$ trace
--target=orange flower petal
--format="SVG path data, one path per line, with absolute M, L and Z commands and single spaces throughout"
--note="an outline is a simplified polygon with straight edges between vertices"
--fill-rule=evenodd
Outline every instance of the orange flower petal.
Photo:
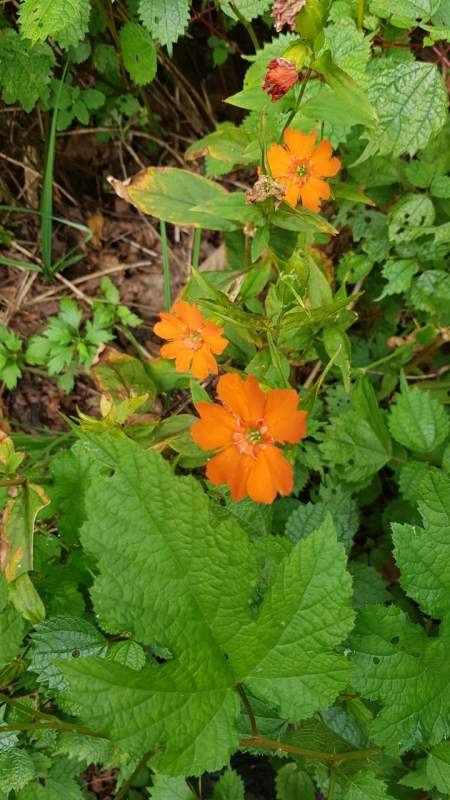
M 155 324 L 153 329 L 156 334 L 162 338 L 167 339 L 177 339 L 184 335 L 186 331 L 186 324 L 172 315 L 164 312 L 161 312 L 161 320 Z
M 195 408 L 200 415 L 201 419 L 192 426 L 191 433 L 193 439 L 203 450 L 210 450 L 220 447 L 224 447 L 232 444 L 232 437 L 235 426 L 235 421 L 232 415 L 228 412 L 220 405 L 203 401 L 196 404 Z
M 204 326 L 201 334 L 204 341 L 213 352 L 219 355 L 224 351 L 228 344 L 228 340 L 221 335 L 223 332 L 223 328 L 220 328 L 212 323 L 208 322 Z
M 298 130 L 287 128 L 284 133 L 284 141 L 290 152 L 296 156 L 303 159 L 311 156 L 317 136 L 317 132 L 313 131 L 310 135 L 307 135 Z
M 175 367 L 176 371 L 184 373 L 190 371 L 193 354 L 193 351 L 187 349 L 183 347 L 178 353 L 175 360 Z M 163 354 L 161 349 L 162 356 Z
M 191 330 L 195 330 L 203 325 L 204 319 L 198 307 L 194 304 L 190 304 L 183 300 L 180 300 L 173 305 L 172 312 L 178 315 L 180 318 Z
M 295 208 L 297 205 L 300 198 L 300 187 L 294 183 L 288 183 L 284 197 L 285 202 L 286 202 L 290 205 Z
M 221 376 L 217 384 L 217 395 L 224 405 L 242 420 L 251 421 L 255 421 L 263 417 L 265 401 L 265 397 L 259 386 L 258 382 L 252 375 L 248 375 L 246 380 L 241 379 L 239 375 L 235 374 L 228 374 Z
M 319 178 L 312 176 L 301 189 L 301 198 L 303 206 L 314 212 L 320 212 L 320 198 L 328 199 L 330 195 L 330 188 L 328 184 Z
M 341 166 L 340 160 L 335 157 L 331 158 L 332 152 L 332 144 L 327 140 L 322 140 L 314 151 L 312 157 L 312 161 L 314 174 L 320 177 L 332 177 L 337 174 Z
M 247 481 L 252 462 L 252 459 L 247 456 L 242 455 L 235 446 L 230 446 L 215 456 L 208 462 L 206 470 L 206 476 L 214 485 L 225 484 L 230 487 L 232 499 L 236 501 L 243 499 L 247 494 Z
M 218 370 L 217 363 L 209 348 L 204 345 L 197 351 L 192 351 L 192 361 L 191 370 L 193 374 L 197 379 L 201 380 L 207 377 L 210 372 L 217 374 Z
M 276 144 L 272 144 L 269 148 L 267 154 L 267 158 L 271 173 L 274 178 L 278 178 L 283 175 L 288 171 L 291 161 L 291 157 L 287 150 L 280 145 Z
M 293 471 L 292 467 L 279 450 L 274 445 L 268 445 L 265 449 L 260 451 L 257 457 L 254 461 L 247 482 L 247 490 L 249 495 L 255 502 L 264 503 L 273 503 L 278 491 L 284 495 L 291 494 L 293 483 Z
M 266 397 L 266 402 L 264 416 L 264 421 L 267 426 L 269 434 L 277 441 L 283 444 L 287 442 L 292 443 L 296 443 L 306 435 L 306 429 L 307 411 L 297 411 L 299 398 L 297 392 L 293 389 L 274 389 L 269 391 Z
M 182 341 L 176 340 L 163 345 L 160 349 L 160 353 L 163 358 L 170 359 L 175 359 L 187 351 Z

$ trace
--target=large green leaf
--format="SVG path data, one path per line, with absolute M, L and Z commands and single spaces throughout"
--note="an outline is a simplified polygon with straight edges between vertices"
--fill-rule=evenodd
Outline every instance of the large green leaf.
M 49 38 L 55 39 L 62 47 L 66 48 L 72 45 L 76 46 L 86 33 L 88 28 L 90 9 L 90 0 L 22 0 L 19 9 L 19 16 L 22 34 L 24 38 L 31 39 L 33 43 Z
M 137 85 L 144 85 L 150 83 L 156 75 L 157 63 L 156 48 L 148 32 L 140 24 L 133 22 L 127 22 L 120 30 L 119 38 L 122 51 L 124 65 L 129 73 L 131 78 Z
M 279 705 L 281 715 L 301 719 L 327 707 L 348 680 L 348 661 L 334 651 L 352 626 L 352 614 L 348 602 L 351 587 L 343 547 L 337 543 L 334 530 L 328 523 L 292 549 L 280 562 L 255 618 L 251 606 L 258 575 L 256 554 L 248 538 L 230 517 L 218 521 L 197 481 L 174 476 L 169 465 L 154 452 L 146 452 L 123 436 L 89 436 L 89 447 L 98 469 L 88 493 L 89 517 L 82 531 L 82 543 L 98 561 L 99 573 L 91 593 L 101 625 L 111 633 L 129 631 L 138 642 L 155 645 L 169 657 L 165 664 L 150 663 L 138 672 L 114 662 L 97 659 L 79 659 L 58 664 L 70 686 L 70 696 L 82 707 L 82 716 L 92 728 L 106 733 L 129 752 L 164 748 L 154 758 L 157 768 L 171 775 L 196 774 L 221 767 L 238 745 L 239 697 L 234 687 L 243 682 L 254 695 Z
M 172 46 L 184 32 L 189 18 L 189 5 L 188 0 L 139 0 L 138 13 L 142 22 L 149 30 L 152 34 L 153 38 L 159 40 L 160 44 L 168 47 L 170 53 L 172 49 Z
M 370 12 L 382 18 L 390 20 L 395 26 L 408 28 L 414 26 L 419 22 L 427 23 L 441 4 L 441 0 L 371 0 L 370 5 Z
M 224 189 L 218 184 L 190 171 L 171 167 L 149 167 L 124 183 L 111 178 L 112 184 L 118 194 L 126 199 L 145 213 L 175 224 L 221 230 L 231 230 L 235 227 L 233 223 L 211 213 L 204 214 L 199 210 L 193 209 L 223 198 L 226 194 Z
M 449 434 L 450 426 L 449 416 L 445 409 L 430 393 L 416 388 L 408 389 L 406 381 L 402 379 L 401 393 L 396 395 L 396 403 L 392 406 L 389 419 L 389 427 L 393 437 L 401 444 L 414 452 L 423 453 L 429 453 L 444 442 Z
M 370 85 L 369 96 L 378 114 L 380 128 L 370 145 L 371 153 L 390 154 L 397 156 L 407 153 L 412 156 L 420 149 L 425 147 L 431 138 L 437 134 L 445 123 L 447 116 L 447 93 L 441 76 L 434 64 L 419 62 L 397 63 L 379 59 L 372 62 L 370 72 Z
M 38 43 L 32 46 L 24 40 L 12 28 L 0 29 L 0 84 L 2 88 L 4 101 L 9 104 L 19 101 L 26 112 L 31 112 L 39 96 L 43 93 L 50 81 L 52 68 L 55 62 L 55 58 L 52 49 L 45 43 Z
M 438 635 L 428 636 L 422 625 L 414 624 L 399 607 L 367 606 L 361 610 L 356 627 L 349 639 L 356 666 L 353 679 L 356 688 L 368 699 L 380 702 L 381 711 L 370 725 L 370 731 L 376 742 L 388 748 L 389 752 L 398 753 L 425 744 L 434 745 L 450 735 L 450 668 L 448 659 L 449 641 L 448 617 L 450 608 L 450 477 L 433 471 L 422 480 L 419 487 L 419 506 L 424 522 L 423 528 L 405 524 L 393 524 L 393 531 L 396 561 L 401 571 L 401 583 L 407 594 L 417 602 L 425 613 L 443 621 Z

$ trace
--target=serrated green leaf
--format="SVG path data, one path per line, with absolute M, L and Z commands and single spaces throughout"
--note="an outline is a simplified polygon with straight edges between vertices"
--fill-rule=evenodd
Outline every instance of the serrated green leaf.
M 122 50 L 124 64 L 132 80 L 138 85 L 145 85 L 151 82 L 156 75 L 157 63 L 156 48 L 148 32 L 140 24 L 133 22 L 127 22 L 120 30 L 119 37 Z
M 373 140 L 374 146 L 373 153 L 390 154 L 397 156 L 407 153 L 412 156 L 420 149 L 424 148 L 432 137 L 438 133 L 446 122 L 446 92 L 440 75 L 435 65 L 422 62 L 412 62 L 396 64 L 385 60 L 375 60 L 371 65 L 371 74 L 369 95 L 379 117 L 380 128 Z
M 315 800 L 316 794 L 313 782 L 307 773 L 294 763 L 289 763 L 284 766 L 278 771 L 276 781 L 276 800 L 307 800 Z
M 56 41 L 65 49 L 71 46 L 76 46 L 84 37 L 88 29 L 90 6 L 90 0 L 43 0 L 22 0 L 19 9 L 19 17 L 22 36 L 34 43 L 50 37 Z
M 321 440 L 320 449 L 324 457 L 329 464 L 339 468 L 342 479 L 348 482 L 356 482 L 367 478 L 377 472 L 389 461 L 391 454 L 390 450 L 380 440 L 369 423 L 353 411 L 349 411 L 333 419 L 320 436 Z
M 240 0 L 238 8 L 243 17 L 248 21 L 251 21 L 257 17 L 263 15 L 269 8 L 271 3 L 270 0 Z M 226 14 L 236 20 L 236 16 L 230 4 L 229 0 L 220 0 L 219 4 L 221 8 Z
M 431 18 L 440 5 L 441 0 L 371 0 L 370 5 L 370 12 L 384 19 L 388 19 L 397 27 L 403 27 L 410 28 L 421 22 L 427 23 Z
M 25 750 L 15 747 L 0 753 L 0 790 L 7 794 L 12 791 L 18 791 L 35 778 L 35 771 L 32 758 L 29 753 Z
M 391 408 L 389 418 L 389 428 L 392 435 L 398 442 L 414 452 L 423 453 L 429 453 L 444 442 L 448 435 L 450 428 L 449 419 L 444 407 L 429 393 L 416 388 L 408 389 L 404 381 L 401 393 L 396 395 L 396 403 Z
M 144 650 L 138 643 L 131 640 L 127 640 L 125 641 L 112 643 L 108 649 L 107 658 L 117 662 L 137 671 L 141 669 L 145 665 L 146 659 Z
M 450 794 L 450 742 L 442 742 L 431 749 L 426 762 L 426 774 L 432 785 L 436 787 L 438 791 L 444 794 Z
M 450 608 L 450 476 L 434 471 L 425 476 L 418 487 L 419 509 L 423 519 L 424 527 L 420 528 L 396 523 L 392 526 L 396 560 L 401 570 L 401 583 L 408 595 L 412 596 L 420 605 L 422 609 L 435 618 L 442 618 Z
M 413 241 L 423 234 L 423 228 L 427 226 L 432 226 L 435 219 L 435 212 L 433 204 L 430 198 L 423 194 L 414 194 L 410 193 L 403 196 L 393 207 L 390 211 L 388 216 L 389 236 L 390 241 L 395 244 Z
M 389 593 L 387 592 L 386 583 L 381 574 L 373 567 L 361 561 L 353 561 L 349 563 L 349 571 L 353 579 L 353 603 L 355 608 L 360 608 L 369 604 L 382 603 L 390 599 Z
M 170 4 L 167 0 L 139 0 L 138 13 L 141 20 L 144 25 L 151 33 L 154 39 L 158 39 L 161 45 L 167 45 L 170 54 L 173 45 L 184 32 L 189 18 L 189 4 L 187 0 L 171 0 Z
M 355 687 L 367 699 L 380 701 L 382 709 L 369 727 L 369 732 L 376 743 L 386 747 L 387 752 L 394 754 L 418 747 L 424 742 L 435 745 L 450 734 L 450 696 L 448 690 L 450 671 L 448 660 L 448 634 L 445 630 L 438 638 L 428 638 L 423 628 L 413 624 L 399 608 L 394 606 L 387 607 L 372 605 L 360 610 L 356 625 L 349 641 L 355 665 L 352 681 Z M 404 565 L 406 558 L 399 560 L 400 567 Z
M 72 760 L 80 762 L 86 767 L 92 764 L 103 764 L 109 760 L 112 754 L 112 746 L 107 740 L 95 737 L 87 736 L 78 733 L 66 732 L 61 732 L 59 736 L 55 753 L 67 756 Z
M 350 493 L 339 485 L 334 488 L 321 487 L 321 499 L 315 503 L 310 502 L 306 504 L 300 503 L 290 516 L 286 524 L 285 533 L 290 540 L 295 543 L 309 535 L 320 527 L 329 513 L 335 526 L 338 540 L 342 542 L 347 551 L 351 548 L 354 534 L 357 532 L 359 524 L 358 508 Z
M 409 290 L 413 278 L 419 269 L 417 261 L 410 259 L 399 259 L 398 261 L 390 260 L 383 265 L 382 274 L 388 283 L 384 287 L 380 296 L 376 298 L 378 301 L 383 299 L 384 297 L 405 292 Z
M 369 772 L 360 771 L 347 779 L 343 796 L 343 800 L 393 800 L 392 795 L 387 792 L 387 787 L 385 782 Z
M 215 785 L 213 791 L 213 795 L 212 800 L 244 800 L 244 784 L 237 772 L 232 769 L 228 769 L 223 774 Z
M 363 32 L 358 30 L 354 21 L 348 17 L 344 17 L 334 24 L 326 27 L 324 32 L 325 36 L 324 49 L 329 48 L 335 63 L 361 85 L 366 85 L 366 66 L 369 60 L 371 52 L 370 39 Z
M 329 705 L 348 679 L 348 660 L 333 651 L 352 626 L 352 613 L 348 603 L 351 581 L 345 570 L 345 553 L 328 524 L 292 549 L 280 563 L 254 620 L 250 604 L 257 578 L 256 559 L 247 537 L 231 519 L 217 522 L 196 480 L 174 476 L 169 465 L 154 452 L 145 452 L 122 436 L 89 437 L 91 452 L 100 467 L 88 493 L 89 518 L 83 527 L 82 541 L 89 552 L 99 560 L 99 574 L 91 593 L 102 626 L 111 632 L 129 630 L 138 641 L 166 648 L 174 656 L 162 665 L 148 663 L 139 673 L 116 663 L 91 658 L 58 664 L 90 725 L 109 734 L 124 747 L 136 751 L 165 747 L 154 759 L 157 767 L 172 775 L 193 774 L 221 767 L 236 747 L 239 735 L 236 726 L 239 704 L 234 686 L 242 681 L 254 695 L 278 703 L 282 714 L 300 719 Z M 143 486 L 152 486 L 152 492 L 142 492 Z M 212 580 L 198 580 L 207 573 Z
M 11 28 L 0 29 L 0 84 L 2 89 L 4 101 L 8 104 L 19 102 L 26 112 L 31 112 L 35 104 L 50 82 L 51 70 L 55 62 L 55 57 L 50 47 L 45 43 L 39 43 L 30 47 L 29 43 L 19 37 L 16 31 Z
M 55 662 L 67 659 L 76 659 L 94 655 L 106 655 L 106 642 L 98 630 L 86 620 L 79 617 L 61 616 L 55 616 L 36 626 L 31 637 L 32 643 L 30 653 L 30 660 L 29 669 L 37 674 L 37 681 L 51 688 L 60 690 L 64 688 L 64 681 L 59 667 Z
M 81 443 L 76 443 L 71 450 L 56 453 L 51 462 L 50 469 L 53 480 L 53 484 L 47 488 L 52 501 L 52 511 L 57 514 L 60 534 L 65 544 L 70 547 L 77 542 L 81 526 L 85 518 L 85 493 L 88 487 L 94 468 L 91 457 Z
M 413 307 L 427 312 L 435 317 L 443 324 L 449 324 L 450 320 L 449 306 L 450 304 L 450 275 L 444 270 L 437 269 L 433 270 L 427 270 L 421 274 L 418 278 L 413 281 L 410 297 Z
M 175 778 L 167 775 L 159 774 L 153 777 L 153 785 L 149 791 L 149 795 L 152 800 L 194 800 L 195 796 L 186 782 L 183 778 Z

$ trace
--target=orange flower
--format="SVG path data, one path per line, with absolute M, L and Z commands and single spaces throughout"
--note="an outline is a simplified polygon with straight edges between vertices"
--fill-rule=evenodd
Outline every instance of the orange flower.
M 273 143 L 268 150 L 268 161 L 272 175 L 286 189 L 285 196 L 285 201 L 293 207 L 297 206 L 300 198 L 304 207 L 314 212 L 319 212 L 321 198 L 328 199 L 330 195 L 329 185 L 321 178 L 335 176 L 339 170 L 341 165 L 339 159 L 332 157 L 332 146 L 328 140 L 323 140 L 314 148 L 317 132 L 313 131 L 310 135 L 289 128 L 284 131 L 284 141 L 285 147 Z
M 213 354 L 221 354 L 226 348 L 228 341 L 222 337 L 223 329 L 204 319 L 200 311 L 196 305 L 180 300 L 172 306 L 171 313 L 164 312 L 160 313 L 161 320 L 154 327 L 154 332 L 160 337 L 170 341 L 160 348 L 162 358 L 175 359 L 175 367 L 178 372 L 185 372 L 190 370 L 197 379 L 205 379 L 210 372 L 215 374 L 219 371 Z
M 283 495 L 291 494 L 293 484 L 293 468 L 275 444 L 296 443 L 306 435 L 306 422 L 307 412 L 296 410 L 299 398 L 294 389 L 276 389 L 263 393 L 256 379 L 250 374 L 245 381 L 236 374 L 225 374 L 217 382 L 217 396 L 221 404 L 205 402 L 196 403 L 196 408 L 201 418 L 191 429 L 193 439 L 204 450 L 219 449 L 218 453 L 209 460 L 205 474 L 213 484 L 226 484 L 230 487 L 232 500 L 237 501 L 247 496 L 260 503 L 272 503 L 278 492 Z

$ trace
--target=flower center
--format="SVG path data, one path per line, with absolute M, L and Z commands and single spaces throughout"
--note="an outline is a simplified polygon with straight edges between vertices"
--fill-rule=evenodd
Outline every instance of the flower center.
M 269 435 L 267 427 L 264 424 L 264 420 L 258 420 L 254 423 L 248 423 L 236 418 L 236 427 L 233 434 L 233 440 L 240 453 L 247 455 L 255 459 L 260 451 L 264 449 L 269 444 L 274 442 L 273 438 Z
M 192 351 L 196 351 L 200 349 L 203 345 L 203 341 L 200 330 L 190 331 L 188 335 L 183 338 L 183 344 L 185 348 Z
M 286 177 L 293 183 L 300 187 L 304 185 L 309 178 L 312 172 L 311 158 L 302 159 L 293 155 Z

